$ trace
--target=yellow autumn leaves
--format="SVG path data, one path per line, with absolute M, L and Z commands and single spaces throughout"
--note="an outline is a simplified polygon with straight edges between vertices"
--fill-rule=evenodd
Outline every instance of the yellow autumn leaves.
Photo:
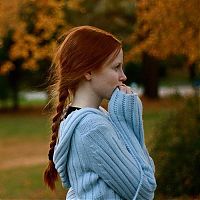
M 160 59 L 164 59 L 171 55 L 178 55 L 183 54 L 188 58 L 188 62 L 192 63 L 200 60 L 200 7 L 199 0 L 192 0 L 188 1 L 184 0 L 166 0 L 135 0 L 136 17 L 137 17 L 136 23 L 131 25 L 133 32 L 126 38 L 123 40 L 130 46 L 130 50 L 126 54 L 125 60 L 127 61 L 139 58 L 143 51 Z M 64 7 L 73 10 L 84 10 L 82 2 L 87 2 L 87 0 L 70 0 L 66 1 L 48 0 L 18 0 L 8 1 L 2 0 L 0 3 L 0 47 L 2 44 L 2 39 L 10 29 L 14 30 L 12 38 L 13 43 L 8 53 L 10 58 L 5 62 L 1 62 L 0 73 L 4 73 L 7 72 L 14 67 L 13 61 L 19 58 L 23 59 L 22 67 L 25 69 L 37 70 L 38 68 L 37 60 L 47 59 L 51 60 L 56 44 L 55 42 L 58 37 L 57 36 L 62 34 L 63 31 L 68 29 L 74 25 L 69 25 L 66 20 Z M 106 2 L 102 1 L 101 5 Z M 126 4 L 130 2 L 126 0 Z M 114 22 L 111 26 L 115 26 Z M 133 9 L 133 15 L 135 12 Z
M 135 56 L 144 51 L 160 59 L 164 59 L 171 55 L 178 55 L 183 54 L 188 58 L 188 62 L 194 63 L 200 59 L 200 11 L 199 13 L 200 5 L 199 0 L 192 0 L 188 1 L 182 0 L 175 0 L 177 1 L 170 0 L 166 1 L 162 0 L 154 1 L 156 0 L 141 0 L 137 2 L 137 22 L 135 30 L 130 37 L 128 42 L 132 42 L 134 44 L 128 55 L 128 59 L 131 59 Z
M 65 24 L 65 29 L 67 27 L 63 19 L 63 15 L 62 8 L 63 3 L 61 1 L 49 0 L 32 1 L 26 0 L 21 1 L 19 0 L 15 0 L 10 3 L 6 1 L 2 1 L 0 5 L 0 23 L 3 22 L 0 26 L 0 41 L 10 28 L 11 29 L 14 30 L 12 38 L 13 42 L 10 49 L 8 53 L 10 60 L 3 62 L 0 69 L 0 73 L 3 74 L 7 72 L 15 67 L 12 61 L 19 59 L 23 59 L 22 68 L 32 70 L 37 70 L 38 66 L 37 61 L 47 58 L 47 59 L 51 59 L 54 49 L 56 45 L 53 36 L 58 32 L 63 30 L 56 30 Z M 7 21 L 8 27 L 6 24 Z

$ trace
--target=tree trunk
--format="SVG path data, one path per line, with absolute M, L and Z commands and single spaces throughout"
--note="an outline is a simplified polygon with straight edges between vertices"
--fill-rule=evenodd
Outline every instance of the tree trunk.
M 194 82 L 193 81 L 195 80 L 196 76 L 196 67 L 195 63 L 190 64 L 189 66 L 187 66 L 189 70 L 189 75 L 190 81 Z
M 144 96 L 145 96 L 149 98 L 154 99 L 158 98 L 158 90 L 159 76 L 158 63 L 156 59 L 152 56 L 151 56 L 144 52 L 143 55 L 142 59 L 143 65 L 143 76 L 144 92 Z
M 19 91 L 20 75 L 20 67 L 17 62 L 16 65 L 14 66 L 16 66 L 14 70 L 10 72 L 9 76 L 9 80 L 12 94 L 11 93 L 12 97 L 12 109 L 14 110 L 18 110 L 19 108 Z

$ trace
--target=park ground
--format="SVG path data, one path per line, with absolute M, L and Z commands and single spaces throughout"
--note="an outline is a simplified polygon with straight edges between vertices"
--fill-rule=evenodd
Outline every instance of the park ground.
M 66 191 L 63 190 L 59 181 L 57 185 L 57 189 L 55 193 L 50 192 L 43 184 L 43 172 L 47 162 L 48 142 L 50 138 L 50 125 L 49 114 L 43 111 L 44 106 L 38 105 L 36 107 L 24 106 L 17 112 L 0 111 L 0 153 L 1 157 L 0 162 L 0 200 L 12 200 L 10 199 L 20 200 L 33 199 L 31 200 L 60 199 L 65 199 L 65 195 Z M 154 132 L 157 125 L 169 112 L 174 110 L 181 106 L 181 101 L 180 97 L 169 98 L 166 98 L 154 101 L 142 98 L 144 112 L 143 116 L 144 120 L 145 138 L 148 149 L 151 151 L 151 146 L 156 138 L 154 138 Z M 156 199 L 170 199 L 172 198 L 162 197 L 156 194 Z M 186 197 L 182 197 L 177 200 L 188 200 L 193 198 Z

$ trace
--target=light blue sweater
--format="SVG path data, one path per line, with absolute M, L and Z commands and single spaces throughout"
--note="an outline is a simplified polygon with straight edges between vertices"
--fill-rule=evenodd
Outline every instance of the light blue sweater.
M 68 115 L 66 119 L 61 122 L 59 132 L 59 140 L 55 148 L 53 159 L 57 170 L 60 176 L 62 183 L 65 188 L 70 188 L 67 195 L 66 199 L 96 199 L 113 200 L 126 199 L 149 200 L 153 199 L 156 186 L 156 182 L 154 174 L 155 170 L 153 161 L 149 155 L 144 142 L 144 135 L 142 117 L 142 105 L 140 100 L 136 94 L 126 94 L 117 88 L 115 88 L 108 105 L 108 112 L 104 112 L 102 109 L 88 108 L 84 108 L 75 111 Z

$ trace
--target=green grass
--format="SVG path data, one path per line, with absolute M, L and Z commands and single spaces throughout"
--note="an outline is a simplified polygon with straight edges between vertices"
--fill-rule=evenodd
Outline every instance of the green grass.
M 144 111 L 143 117 L 144 123 L 144 130 L 145 130 L 147 135 L 148 135 L 153 132 L 151 131 L 154 130 L 155 127 L 157 123 L 158 123 L 164 119 L 167 114 L 168 114 L 169 110 L 164 110 L 164 109 L 157 112 L 156 112 L 152 110 Z
M 28 138 L 31 139 L 37 138 L 41 140 L 44 140 L 48 138 L 50 130 L 50 122 L 47 116 L 45 116 L 41 114 L 27 114 L 27 116 L 24 112 L 23 114 L 16 115 L 18 114 L 4 114 L 0 115 L 0 135 L 1 139 L 6 139 L 13 138 L 24 139 Z M 148 111 L 144 110 L 144 127 L 146 136 L 151 134 L 154 130 L 155 124 L 158 122 L 167 114 L 168 110 L 161 110 L 158 112 L 153 111 L 155 110 L 150 110 Z
M 7 200 L 15 199 L 16 200 L 23 200 L 27 199 L 38 200 L 61 199 L 65 199 L 65 196 L 66 192 L 61 186 L 59 182 L 57 185 L 57 189 L 55 193 L 50 191 L 43 183 L 42 176 L 45 166 L 41 165 L 40 166 L 24 167 L 17 168 L 9 170 L 5 170 L 1 171 L 0 169 L 0 199 Z
M 50 130 L 49 120 L 48 122 L 47 118 L 48 117 L 41 114 L 30 114 L 30 113 L 26 115 L 25 113 L 20 115 L 19 113 L 19 115 L 12 113 L 14 114 L 1 114 L 0 117 L 0 122 L 1 120 L 0 127 L 0 134 L 1 140 L 3 139 L 16 138 L 20 139 L 25 138 L 25 139 L 38 138 L 42 140 L 47 138 Z
M 26 106 L 30 107 L 45 106 L 47 104 L 47 100 L 43 99 L 36 99 L 28 100 L 22 97 L 20 97 L 19 100 L 19 106 L 22 107 L 28 107 Z M 0 108 L 11 108 L 13 103 L 12 104 L 12 100 L 10 98 L 5 101 L 0 100 Z
M 150 109 L 146 111 L 146 110 L 144 111 L 143 118 L 144 131 L 145 137 L 145 142 L 148 149 L 151 154 L 151 149 L 153 144 L 155 140 L 154 135 L 157 127 L 162 121 L 169 113 L 170 111 L 169 109 L 165 109 L 163 108 L 156 112 L 155 111 L 155 110 Z
M 20 105 L 23 106 L 42 106 L 46 104 L 48 102 L 44 99 L 38 99 L 28 100 L 24 98 L 21 98 L 20 101 Z

